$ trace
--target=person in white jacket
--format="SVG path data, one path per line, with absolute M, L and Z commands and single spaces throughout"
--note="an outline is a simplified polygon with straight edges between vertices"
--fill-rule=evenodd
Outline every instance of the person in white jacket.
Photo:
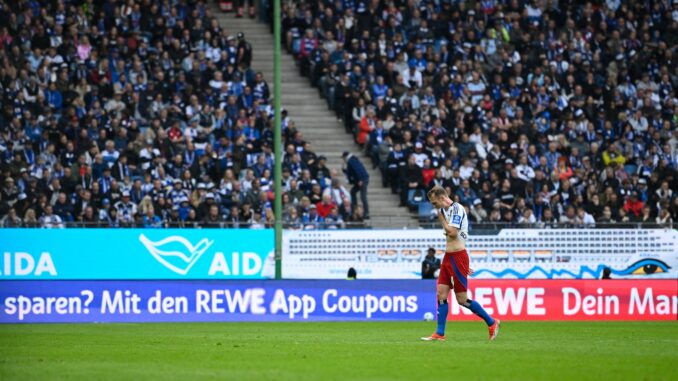
M 629 118 L 629 123 L 632 127 L 636 133 L 642 133 L 648 130 L 649 124 L 647 118 L 644 117 L 641 110 L 639 110 L 634 113 L 634 115 Z
M 331 182 L 331 186 L 326 188 L 323 193 L 323 196 L 330 195 L 334 204 L 338 205 L 342 205 L 344 199 L 350 199 L 350 193 L 341 183 L 339 178 L 333 178 Z
M 535 173 L 532 167 L 531 168 L 528 164 L 527 156 L 525 154 L 521 154 L 519 160 L 519 164 L 516 168 L 518 178 L 522 179 L 524 181 L 529 182 L 535 177 Z
M 489 141 L 489 137 L 487 134 L 483 134 L 480 142 L 476 143 L 476 151 L 478 155 L 479 158 L 483 160 L 487 158 L 488 153 L 490 152 L 494 145 Z

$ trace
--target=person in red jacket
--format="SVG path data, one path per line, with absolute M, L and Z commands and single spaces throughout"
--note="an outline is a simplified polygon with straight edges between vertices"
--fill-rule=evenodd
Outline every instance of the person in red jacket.
M 366 143 L 369 135 L 376 127 L 375 110 L 370 106 L 368 110 L 366 115 L 362 117 L 361 121 L 360 121 L 358 134 L 356 140 L 356 142 L 362 146 Z
M 330 194 L 323 194 L 321 202 L 316 203 L 317 212 L 320 217 L 325 218 L 330 214 L 333 208 L 338 207 L 334 203 Z
M 626 212 L 634 219 L 638 218 L 641 215 L 644 204 L 641 200 L 638 199 L 638 193 L 634 191 L 631 195 L 626 201 L 623 207 Z
M 571 167 L 569 166 L 568 161 L 566 157 L 563 156 L 558 159 L 557 167 L 554 169 L 556 174 L 557 172 L 559 180 L 564 180 L 568 179 L 573 176 L 574 173 Z

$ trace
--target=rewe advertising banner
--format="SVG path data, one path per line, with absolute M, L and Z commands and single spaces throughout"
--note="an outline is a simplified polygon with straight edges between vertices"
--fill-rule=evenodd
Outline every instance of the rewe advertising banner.
M 508 321 L 513 320 L 678 320 L 678 282 L 674 280 L 492 280 L 473 280 L 469 296 L 483 305 L 488 313 Z M 471 312 L 457 304 L 452 295 L 448 320 L 473 320 L 478 319 Z
M 53 280 L 60 279 L 258 279 L 273 277 L 275 271 L 273 230 L 197 229 L 0 229 L 0 280 L 27 279 Z
M 237 321 L 422 320 L 427 312 L 436 313 L 435 282 L 431 280 L 331 281 L 245 281 L 0 281 L 0 323 L 69 322 L 168 322 Z M 673 280 L 472 280 L 470 293 L 489 313 L 506 321 L 531 320 L 676 320 L 678 316 L 678 284 Z M 451 299 L 448 321 L 479 320 Z

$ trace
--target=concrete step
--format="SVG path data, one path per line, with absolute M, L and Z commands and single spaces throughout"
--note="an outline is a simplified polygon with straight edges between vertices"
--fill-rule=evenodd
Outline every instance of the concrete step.
M 372 218 L 367 224 L 374 228 L 393 228 L 414 227 L 418 226 L 411 213 L 405 208 L 398 207 L 399 196 L 391 194 L 390 189 L 381 187 L 381 175 L 378 169 L 372 169 L 370 159 L 363 154 L 360 147 L 355 143 L 352 134 L 345 133 L 343 122 L 337 120 L 335 113 L 327 108 L 327 101 L 320 96 L 317 89 L 312 88 L 308 79 L 301 76 L 293 57 L 283 49 L 281 60 L 282 92 L 282 106 L 288 110 L 289 115 L 303 135 L 305 141 L 309 141 L 315 153 L 328 157 L 328 166 L 341 172 L 343 162 L 341 158 L 342 151 L 350 151 L 362 161 L 370 176 L 370 183 L 368 187 L 368 195 Z M 233 13 L 226 14 L 219 11 L 215 2 L 209 2 L 213 13 L 229 34 L 243 32 L 246 38 L 253 48 L 253 70 L 262 72 L 273 93 L 273 60 L 274 56 L 273 37 L 267 25 L 246 18 L 236 19 Z M 345 179 L 343 180 L 346 186 L 350 187 Z

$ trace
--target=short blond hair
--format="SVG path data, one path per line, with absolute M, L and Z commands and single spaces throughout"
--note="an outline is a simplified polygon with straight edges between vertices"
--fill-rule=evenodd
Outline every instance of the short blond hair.
M 429 200 L 433 197 L 448 196 L 447 192 L 443 187 L 439 186 L 434 186 L 433 188 L 428 191 L 427 196 Z

